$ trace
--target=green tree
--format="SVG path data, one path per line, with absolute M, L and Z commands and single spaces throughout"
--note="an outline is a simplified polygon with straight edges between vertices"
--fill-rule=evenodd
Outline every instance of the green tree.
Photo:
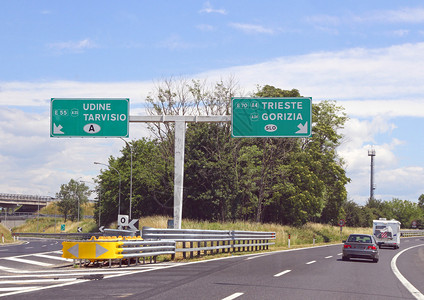
M 88 202 L 88 198 L 91 193 L 88 186 L 78 181 L 71 179 L 68 184 L 63 184 L 61 185 L 59 193 L 56 194 L 56 196 L 59 200 L 58 205 L 59 212 L 64 215 L 65 221 L 69 218 L 74 221 L 79 217 L 82 218 L 83 216 L 83 212 L 81 206 L 82 205 Z
M 322 222 L 336 225 L 340 216 L 340 211 L 343 204 L 347 199 L 347 192 L 345 186 L 350 180 L 346 175 L 343 159 L 337 153 L 337 148 L 341 143 L 343 137 L 338 131 L 343 128 L 347 118 L 346 114 L 341 106 L 337 106 L 334 101 L 323 101 L 313 105 L 313 118 L 312 136 L 309 140 L 304 138 L 302 148 L 309 152 L 313 163 L 314 172 L 323 182 L 324 189 L 322 201 L 324 205 L 321 217 Z
M 366 216 L 364 212 L 360 206 L 352 200 L 347 200 L 343 205 L 343 209 L 345 213 L 344 221 L 345 220 L 347 226 L 352 227 L 365 227 L 367 222 Z
M 135 218 L 157 214 L 164 215 L 168 215 L 172 214 L 173 192 L 171 183 L 169 179 L 169 169 L 160 152 L 160 146 L 156 140 L 149 140 L 144 138 L 129 143 L 133 150 L 133 185 L 131 217 Z M 105 225 L 116 222 L 119 209 L 119 177 L 117 172 L 113 168 L 117 170 L 121 176 L 121 193 L 120 214 L 129 214 L 130 198 L 130 190 L 131 182 L 130 178 L 131 170 L 131 150 L 126 145 L 121 151 L 122 156 L 117 158 L 113 157 L 109 158 L 108 165 L 112 168 L 102 169 L 100 174 L 97 179 L 98 185 L 97 191 L 100 193 L 100 205 L 96 205 L 95 215 L 96 219 L 101 213 L 101 223 Z
M 411 201 L 398 199 L 399 198 L 393 198 L 392 200 L 387 202 L 388 205 L 393 215 L 393 218 L 401 222 L 403 227 L 410 228 L 412 221 L 416 220 L 421 218 L 422 213 L 417 203 Z
M 278 187 L 278 193 L 273 196 L 273 201 L 282 206 L 286 199 L 291 215 L 298 216 L 295 222 L 291 216 L 290 222 L 301 223 L 321 218 L 321 222 L 337 224 L 342 206 L 346 200 L 347 194 L 345 186 L 350 180 L 346 175 L 343 161 L 337 154 L 336 150 L 344 137 L 338 132 L 344 125 L 347 119 L 342 107 L 336 105 L 335 101 L 322 101 L 312 106 L 312 138 L 292 139 L 291 159 L 287 161 L 280 157 L 278 164 L 285 172 L 302 174 L 302 179 L 311 186 L 306 185 L 301 182 L 293 182 L 293 177 L 280 177 L 284 182 L 276 183 Z M 300 92 L 295 89 L 288 91 L 266 85 L 255 94 L 260 97 L 300 97 Z M 287 194 L 283 190 L 299 193 L 298 187 L 307 188 L 296 196 Z M 289 198 L 277 200 L 277 197 L 287 197 Z M 286 163 L 295 164 L 287 167 Z M 303 168 L 299 168 L 299 164 L 303 164 Z M 277 211 L 273 204 L 272 210 Z M 277 162 L 273 158 L 273 163 Z
M 424 194 L 421 194 L 418 199 L 418 207 L 423 210 L 424 213 Z

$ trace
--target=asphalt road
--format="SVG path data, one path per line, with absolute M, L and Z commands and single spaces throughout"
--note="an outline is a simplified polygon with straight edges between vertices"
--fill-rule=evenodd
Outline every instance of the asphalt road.
M 31 297 L 35 299 L 75 299 L 79 298 L 100 299 L 126 298 L 131 299 L 305 299 L 424 299 L 424 238 L 402 238 L 400 250 L 380 249 L 380 260 L 377 264 L 366 260 L 341 261 L 341 245 L 337 245 L 250 255 L 238 256 L 191 263 L 163 263 L 136 267 L 106 268 L 91 270 L 81 270 L 63 269 L 52 271 L 44 268 L 22 275 L 14 275 L 10 273 L 0 277 L 0 291 L 4 285 L 4 293 L 0 294 L 11 299 L 22 299 L 22 297 Z M 22 290 L 12 291 L 7 284 L 2 285 L 2 281 L 11 280 L 12 276 L 16 276 L 15 287 L 18 281 L 24 284 Z M 87 274 L 102 274 L 103 280 L 91 280 Z M 406 288 L 401 280 L 409 282 L 415 290 Z M 50 279 L 44 284 L 40 279 Z M 398 270 L 400 274 L 395 274 L 394 268 Z
M 62 240 L 49 239 L 31 238 L 26 238 L 21 240 L 24 243 L 20 244 L 14 244 L 0 247 L 0 257 L 7 257 L 19 255 L 23 255 L 27 254 L 44 252 L 62 250 Z

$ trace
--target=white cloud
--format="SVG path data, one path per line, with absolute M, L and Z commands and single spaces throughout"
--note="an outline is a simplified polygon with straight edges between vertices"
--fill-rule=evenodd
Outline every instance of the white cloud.
M 341 18 L 337 16 L 323 15 L 315 15 L 313 16 L 309 16 L 305 18 L 305 21 L 312 23 L 318 23 L 322 25 L 331 26 L 337 26 L 341 24 Z
M 364 20 L 378 21 L 384 23 L 390 22 L 393 23 L 424 23 L 424 8 L 404 8 L 397 10 L 390 10 L 376 11 L 364 17 Z
M 249 34 L 274 34 L 275 32 L 273 29 L 264 27 L 265 26 L 252 24 L 240 23 L 230 23 L 229 25 L 234 28 L 242 31 Z
M 176 35 L 173 35 L 168 38 L 160 43 L 159 46 L 165 48 L 172 50 L 187 49 L 191 48 L 193 46 L 192 45 L 182 40 L 180 36 Z
M 298 56 L 279 58 L 259 64 L 229 68 L 205 73 L 200 76 L 217 79 L 230 74 L 235 74 L 243 86 L 253 90 L 257 84 L 263 85 L 268 84 L 288 89 L 295 88 L 299 89 L 304 96 L 312 96 L 317 100 L 325 99 L 340 100 L 350 100 L 362 106 L 363 114 L 367 114 L 369 100 L 370 101 L 399 101 L 396 108 L 401 108 L 404 101 L 408 100 L 414 111 L 406 105 L 400 112 L 403 116 L 408 109 L 410 114 L 423 117 L 424 93 L 424 87 L 421 83 L 421 78 L 424 78 L 424 69 L 420 66 L 424 64 L 424 42 L 415 44 L 406 44 L 378 49 L 367 49 L 357 48 L 334 52 L 324 52 Z M 389 110 L 392 115 L 399 113 L 385 105 L 379 106 L 385 112 Z M 355 102 L 359 100 L 368 100 L 365 102 Z M 379 105 L 379 102 L 374 102 L 373 105 Z
M 409 34 L 409 30 L 401 29 L 393 31 L 393 35 L 399 37 L 404 37 L 408 35 Z
M 318 26 L 329 27 L 337 27 L 345 24 L 360 23 L 386 23 L 415 24 L 424 23 L 424 8 L 414 7 L 416 8 L 404 8 L 396 10 L 372 10 L 359 15 L 348 14 L 335 16 L 329 15 L 319 15 L 309 16 L 305 18 L 305 21 Z
M 2 172 L 0 172 L 0 191 L 7 193 L 15 193 L 45 195 L 53 195 L 58 192 L 61 184 L 66 183 L 72 178 L 90 181 L 99 174 L 99 167 L 93 164 L 94 160 L 107 163 L 110 155 L 117 156 L 119 152 L 125 145 L 121 139 L 91 138 L 49 138 L 49 112 L 48 108 L 42 113 L 25 112 L 19 109 L 10 109 L 6 108 L 0 110 L 0 139 L 4 142 L 0 143 L 0 162 L 2 166 Z M 149 135 L 144 124 L 135 124 L 131 123 L 130 128 L 131 139 L 138 139 Z
M 214 31 L 215 29 L 215 27 L 211 25 L 205 24 L 200 24 L 195 27 L 202 31 Z
M 108 98 L 131 98 L 130 103 L 134 105 L 144 103 L 145 99 L 154 86 L 154 82 L 86 82 L 64 81 L 55 81 L 51 82 L 0 82 L 0 106 L 33 106 L 50 107 L 50 98 L 97 98 L 101 97 Z
M 207 14 L 213 13 L 225 15 L 227 14 L 227 12 L 226 10 L 221 8 L 222 9 L 217 9 L 213 8 L 209 1 L 208 1 L 204 3 L 203 8 L 198 12 L 201 13 L 209 13 Z
M 87 38 L 79 41 L 77 41 L 57 42 L 48 44 L 48 47 L 59 52 L 67 52 L 78 53 L 82 52 L 87 49 L 90 49 L 98 47 L 97 46 L 91 39 Z

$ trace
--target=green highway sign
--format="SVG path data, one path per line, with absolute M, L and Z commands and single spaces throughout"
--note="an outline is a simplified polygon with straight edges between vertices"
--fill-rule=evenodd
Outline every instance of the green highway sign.
M 129 98 L 97 99 L 77 99 L 51 98 L 51 113 L 50 136 L 53 137 L 129 137 Z
M 295 97 L 293 98 L 232 98 L 232 137 L 311 137 L 312 110 L 312 97 Z

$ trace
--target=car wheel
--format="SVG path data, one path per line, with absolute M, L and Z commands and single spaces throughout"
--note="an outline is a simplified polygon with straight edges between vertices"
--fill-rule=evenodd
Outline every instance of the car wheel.
M 374 258 L 373 261 L 375 263 L 376 263 L 380 260 L 378 258 Z
M 348 261 L 349 259 L 350 258 L 346 256 L 342 256 L 342 260 L 344 261 Z

